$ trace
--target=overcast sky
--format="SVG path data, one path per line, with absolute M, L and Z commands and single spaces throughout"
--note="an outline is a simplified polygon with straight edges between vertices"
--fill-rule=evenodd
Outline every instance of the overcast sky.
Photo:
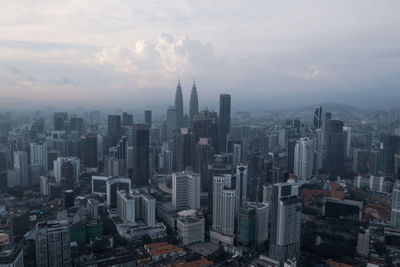
M 233 102 L 238 107 L 243 109 L 256 107 L 266 109 L 314 104 L 322 102 L 340 102 L 362 107 L 387 107 L 400 106 L 400 1 L 281 1 L 189 1 L 79 0 L 64 1 L 20 0 L 2 2 L 0 12 L 0 98 L 20 98 L 32 102 L 41 102 L 56 105 L 115 106 L 140 108 L 161 105 L 172 104 L 177 81 L 180 76 L 186 106 L 194 77 L 198 90 L 200 107 L 215 104 L 220 93 L 231 93 Z

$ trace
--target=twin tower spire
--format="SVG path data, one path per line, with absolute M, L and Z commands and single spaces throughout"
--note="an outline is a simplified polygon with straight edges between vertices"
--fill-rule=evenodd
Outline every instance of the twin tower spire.
M 178 80 L 178 83 L 175 96 L 175 105 L 177 121 L 177 127 L 179 128 L 184 127 L 183 106 L 183 100 L 182 91 L 181 87 L 180 80 Z M 189 115 L 190 122 L 192 122 L 194 118 L 194 117 L 198 112 L 198 98 L 197 91 L 194 79 L 193 82 L 190 98 Z

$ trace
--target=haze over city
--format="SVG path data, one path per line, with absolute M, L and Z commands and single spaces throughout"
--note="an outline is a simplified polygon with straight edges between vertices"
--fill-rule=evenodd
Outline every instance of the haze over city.
M 328 102 L 344 103 L 367 109 L 380 109 L 397 107 L 400 94 L 400 17 L 398 13 L 400 5 L 399 1 L 385 1 L 383 5 L 373 1 L 253 1 L 249 2 L 205 1 L 162 1 L 158 2 L 138 1 L 8 1 L 1 4 L 0 17 L 0 106 L 17 109 L 43 106 L 70 107 L 109 107 L 140 108 L 161 106 L 163 110 L 172 100 L 177 81 L 181 79 L 184 99 L 188 100 L 193 79 L 197 84 L 201 106 L 217 107 L 218 93 L 227 92 L 233 95 L 234 109 L 249 110 L 261 110 L 282 109 Z

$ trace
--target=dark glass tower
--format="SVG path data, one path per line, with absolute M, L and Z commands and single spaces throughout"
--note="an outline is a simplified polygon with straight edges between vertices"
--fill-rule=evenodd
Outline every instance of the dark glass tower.
M 132 126 L 133 124 L 133 115 L 126 112 L 125 111 L 122 115 L 122 126 Z
M 196 86 L 194 81 L 193 80 L 193 84 L 190 97 L 190 108 L 189 112 L 190 120 L 190 125 L 191 127 L 194 119 L 194 117 L 198 112 L 198 98 Z
M 89 133 L 86 137 L 86 150 L 85 159 L 86 167 L 89 168 L 95 168 L 98 166 L 97 155 L 97 135 L 93 133 Z
M 219 123 L 219 148 L 221 152 L 226 152 L 226 143 L 227 135 L 228 135 L 230 131 L 231 109 L 231 95 L 227 94 L 221 94 L 220 97 L 220 102 Z
M 133 158 L 133 183 L 137 186 L 141 187 L 149 185 L 150 174 L 149 165 L 149 126 L 144 123 L 137 123 L 133 125 L 133 136 L 132 140 L 134 153 Z
M 176 119 L 177 127 L 179 128 L 183 127 L 184 123 L 183 122 L 183 99 L 180 81 L 178 81 L 178 83 L 175 96 L 175 103 L 176 115 Z
M 343 173 L 344 165 L 344 157 L 345 153 L 344 152 L 345 136 L 343 130 L 343 122 L 338 120 L 328 120 L 326 126 L 326 134 L 325 132 L 326 140 L 326 156 L 325 163 L 326 169 L 330 177 L 335 177 Z
M 315 109 L 314 116 L 314 128 L 316 129 L 320 129 L 322 126 L 322 107 L 318 107 Z
M 394 166 L 395 156 L 400 150 L 400 136 L 390 135 L 388 135 L 384 134 L 386 135 L 381 135 L 380 140 L 379 152 L 378 161 L 378 170 L 384 173 L 385 174 L 393 174 L 394 170 Z
M 108 115 L 108 135 L 110 135 L 113 143 L 111 144 L 114 145 L 115 145 L 121 137 L 121 116 L 117 115 Z
M 145 123 L 149 125 L 150 128 L 152 125 L 152 111 L 150 110 L 145 110 L 144 114 L 145 118 Z

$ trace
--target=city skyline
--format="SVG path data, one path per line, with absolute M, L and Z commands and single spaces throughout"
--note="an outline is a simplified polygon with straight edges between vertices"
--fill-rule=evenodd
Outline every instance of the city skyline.
M 377 5 L 370 1 L 356 1 L 344 6 L 336 2 L 321 3 L 313 1 L 273 3 L 258 1 L 247 4 L 228 4 L 223 1 L 216 4 L 167 1 L 159 4 L 149 3 L 138 5 L 133 2 L 119 2 L 113 5 L 98 1 L 95 5 L 78 1 L 66 1 L 54 3 L 35 1 L 35 3 L 6 3 L 1 10 L 0 68 L 1 92 L 0 103 L 11 103 L 16 98 L 27 105 L 82 106 L 136 106 L 143 109 L 143 103 L 162 105 L 174 99 L 171 92 L 180 76 L 184 101 L 189 98 L 192 81 L 196 77 L 200 103 L 207 105 L 221 93 L 228 92 L 234 96 L 236 106 L 243 110 L 257 108 L 270 109 L 296 107 L 327 102 L 336 102 L 348 104 L 355 102 L 361 108 L 397 107 L 396 99 L 399 95 L 399 32 L 398 1 L 389 1 L 384 5 Z

